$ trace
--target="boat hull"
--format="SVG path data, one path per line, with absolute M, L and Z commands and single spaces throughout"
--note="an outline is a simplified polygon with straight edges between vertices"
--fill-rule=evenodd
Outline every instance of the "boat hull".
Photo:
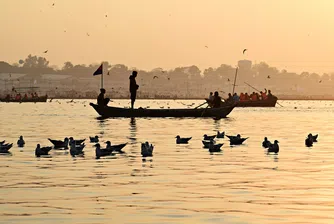
M 47 96 L 42 96 L 40 97 L 32 99 L 32 98 L 18 100 L 12 99 L 9 100 L 4 98 L 0 98 L 0 102 L 8 102 L 6 103 L 13 102 L 19 103 L 30 102 L 46 102 L 47 100 Z
M 264 100 L 250 101 L 239 101 L 236 106 L 237 107 L 275 107 L 277 100 L 277 98 L 273 98 L 273 99 Z
M 125 108 L 111 107 L 107 106 L 105 107 L 101 107 L 95 104 L 91 103 L 90 104 L 96 111 L 100 115 L 104 118 L 113 117 L 205 117 L 220 118 L 224 118 L 234 109 L 235 105 L 227 105 L 223 107 L 217 108 L 212 108 L 190 109 L 141 109 L 143 108 L 135 109 Z

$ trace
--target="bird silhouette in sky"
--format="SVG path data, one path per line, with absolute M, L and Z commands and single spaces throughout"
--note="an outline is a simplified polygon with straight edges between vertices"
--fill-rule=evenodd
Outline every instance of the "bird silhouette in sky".
M 269 80 L 271 78 L 269 74 L 267 77 Z
M 321 80 L 318 82 L 321 83 L 323 81 Z
M 208 48 L 208 46 L 204 46 L 207 48 Z
M 55 6 L 55 3 L 53 3 L 52 6 Z
M 43 52 L 46 53 L 49 51 L 47 50 L 45 51 Z
M 170 78 L 167 79 L 170 80 Z
M 153 79 L 158 78 L 158 76 L 154 76 Z
M 243 52 L 243 54 L 248 50 L 246 49 L 244 49 Z
M 88 33 L 85 34 L 88 36 L 90 36 L 90 34 Z
M 105 15 L 105 17 L 108 17 L 108 15 Z
M 230 82 L 230 79 L 228 77 L 228 82 Z

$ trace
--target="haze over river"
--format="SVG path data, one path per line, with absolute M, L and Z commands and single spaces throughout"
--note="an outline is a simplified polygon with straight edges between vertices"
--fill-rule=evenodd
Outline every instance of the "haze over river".
M 235 108 L 227 118 L 219 120 L 187 118 L 183 119 L 159 118 L 115 119 L 97 120 L 98 115 L 89 105 L 90 100 L 54 100 L 50 103 L 0 103 L 0 139 L 15 144 L 10 150 L 12 155 L 0 155 L 0 223 L 55 223 L 146 223 L 332 223 L 334 216 L 334 147 L 334 101 L 278 101 L 283 107 L 278 105 L 274 108 Z M 48 138 L 61 140 L 72 136 L 76 139 L 86 138 L 85 158 L 72 158 L 67 151 L 51 150 L 49 158 L 35 158 L 34 151 L 38 142 L 43 146 L 51 145 Z M 202 136 L 215 134 L 218 130 L 230 135 L 240 134 L 244 137 L 250 137 L 243 145 L 231 148 L 226 138 L 217 141 L 224 143 L 222 152 L 211 154 L 202 147 Z M 99 135 L 102 146 L 108 140 L 115 144 L 129 142 L 124 149 L 126 153 L 96 160 L 94 148 L 88 137 Z M 204 102 L 193 100 L 176 101 L 170 100 L 138 100 L 135 106 L 158 108 L 162 107 L 183 108 L 187 105 L 196 106 Z M 280 143 L 280 151 L 278 155 L 267 155 L 261 144 L 265 135 L 273 142 L 276 138 Z M 155 146 L 152 158 L 143 161 L 140 152 L 140 143 L 148 141 Z M 318 142 L 311 148 L 306 148 L 303 143 L 308 133 L 319 134 Z M 192 137 L 188 145 L 175 145 L 175 135 L 183 137 Z M 15 145 L 20 134 L 25 138 L 26 146 L 20 149 Z M 116 100 L 109 105 L 122 106 L 129 106 L 129 100 Z

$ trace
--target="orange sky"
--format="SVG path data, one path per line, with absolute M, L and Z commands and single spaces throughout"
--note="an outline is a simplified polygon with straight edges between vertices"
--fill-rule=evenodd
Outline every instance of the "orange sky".
M 0 25 L 1 29 L 0 42 L 1 50 L 0 59 L 13 63 L 25 58 L 28 54 L 43 55 L 43 51 L 48 50 L 46 56 L 50 63 L 60 66 L 66 61 L 77 63 L 97 63 L 106 60 L 113 64 L 122 63 L 132 67 L 147 69 L 159 67 L 167 69 L 179 66 L 196 65 L 203 69 L 210 66 L 216 67 L 223 63 L 234 65 L 241 59 L 247 59 L 258 62 L 263 61 L 279 68 L 297 72 L 306 71 L 322 73 L 327 72 L 334 72 L 334 15 L 334 0 L 176 0 L 34 0 L 0 0 Z M 248 49 L 245 55 L 241 55 L 244 48 Z

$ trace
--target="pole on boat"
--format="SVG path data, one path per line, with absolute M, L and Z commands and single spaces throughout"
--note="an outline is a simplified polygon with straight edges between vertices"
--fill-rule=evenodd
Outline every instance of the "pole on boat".
M 245 84 L 257 91 L 259 92 L 261 91 L 257 89 L 246 82 L 244 82 Z
M 102 71 L 101 78 L 101 88 L 103 88 L 103 73 Z
M 238 66 L 236 69 L 236 70 L 234 82 L 233 87 L 232 96 L 234 94 L 235 88 L 236 84 L 235 86 L 236 82 L 238 70 Z

